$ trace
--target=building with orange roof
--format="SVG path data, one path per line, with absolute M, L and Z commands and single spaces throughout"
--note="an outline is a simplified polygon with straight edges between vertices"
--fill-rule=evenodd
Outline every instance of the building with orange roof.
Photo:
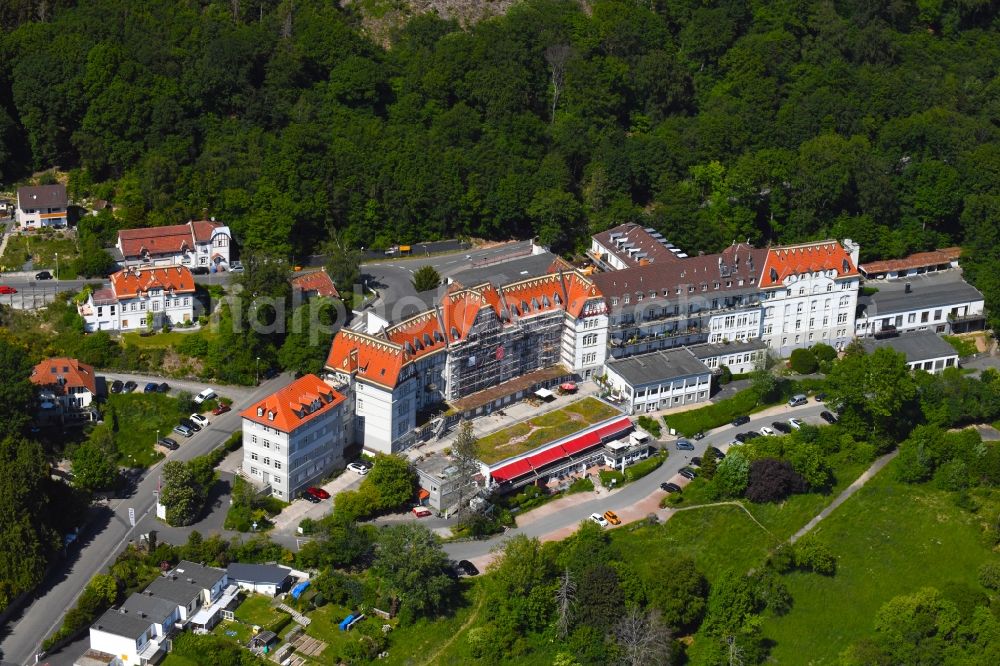
M 605 302 L 593 281 L 578 271 L 564 269 L 563 263 L 552 263 L 552 272 L 515 280 L 476 284 L 452 283 L 438 302 L 424 312 L 389 327 L 384 320 L 372 319 L 380 328 L 365 333 L 344 329 L 335 336 L 326 367 L 349 397 L 356 417 L 356 437 L 368 451 L 397 452 L 413 443 L 418 427 L 418 414 L 431 412 L 444 402 L 463 398 L 547 368 L 564 367 L 564 373 L 586 378 L 599 371 L 605 359 L 607 322 Z
M 293 290 L 299 292 L 303 300 L 308 300 L 313 297 L 336 298 L 340 296 L 333 281 L 324 269 L 319 270 L 299 272 L 290 279 Z
M 190 270 L 182 265 L 152 268 L 135 267 L 112 274 L 109 287 L 90 292 L 86 301 L 78 305 L 78 311 L 85 321 L 85 331 L 92 332 L 102 330 L 147 330 L 152 319 L 152 329 L 168 326 L 186 325 L 194 322 L 195 292 L 194 279 Z
M 315 375 L 310 374 L 299 378 L 284 388 L 251 404 L 242 413 L 244 458 L 242 468 L 243 475 L 259 487 L 269 488 L 272 495 L 284 501 L 291 501 L 309 486 L 330 473 L 334 468 L 344 465 L 344 450 L 350 441 L 353 416 L 347 409 L 347 398 Z
M 115 248 L 119 264 L 124 268 L 135 266 L 161 266 L 180 265 L 193 269 L 200 268 L 206 270 L 228 270 L 230 263 L 230 251 L 232 243 L 232 234 L 229 227 L 213 219 L 209 220 L 190 221 L 184 224 L 120 230 Z
M 96 376 L 93 367 L 68 357 L 57 357 L 43 360 L 33 368 L 30 380 L 38 389 L 40 405 L 39 418 L 44 421 L 59 420 L 64 421 L 96 420 L 96 414 L 93 405 L 97 392 Z

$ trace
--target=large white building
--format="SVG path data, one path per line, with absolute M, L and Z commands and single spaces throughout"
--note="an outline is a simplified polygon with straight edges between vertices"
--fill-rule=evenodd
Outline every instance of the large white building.
M 446 401 L 462 400 L 498 386 L 510 386 L 513 394 L 531 387 L 514 387 L 514 381 L 547 381 L 538 372 L 550 370 L 554 376 L 575 375 L 586 378 L 600 372 L 606 356 L 607 317 L 604 303 L 594 283 L 579 272 L 556 266 L 552 272 L 497 285 L 490 282 L 464 287 L 456 281 L 433 308 L 372 334 L 343 329 L 335 337 L 327 363 L 328 371 L 351 398 L 356 438 L 368 451 L 395 453 L 413 443 L 418 415 Z
M 203 268 L 207 270 L 228 270 L 231 256 L 232 234 L 227 226 L 213 220 L 200 220 L 178 225 L 120 230 L 116 245 L 117 259 L 122 267 L 141 266 L 160 266 L 181 265 L 190 268 Z
M 623 404 L 629 414 L 657 411 L 707 401 L 710 393 L 712 371 L 687 348 L 676 348 L 607 361 L 606 383 L 613 399 Z
M 960 271 L 954 270 L 914 276 L 897 280 L 881 280 L 874 284 L 879 291 L 861 296 L 859 300 L 859 313 L 854 330 L 858 337 L 876 336 L 901 332 L 928 330 L 941 334 L 958 333 L 984 329 L 985 323 L 985 302 L 983 294 L 965 282 Z
M 244 457 L 242 467 L 243 475 L 259 487 L 270 487 L 272 495 L 289 502 L 305 488 L 327 475 L 335 468 L 344 465 L 344 448 L 348 445 L 353 416 L 346 410 L 345 397 L 315 375 L 305 375 L 277 392 L 252 404 L 242 412 Z
M 193 277 L 189 269 L 183 266 L 144 268 L 136 267 L 117 272 L 110 277 L 110 288 L 103 288 L 90 293 L 86 301 L 78 305 L 78 311 L 85 322 L 85 331 L 90 332 L 105 330 L 147 330 L 152 319 L 152 328 L 189 324 L 194 321 L 195 289 Z
M 64 227 L 68 222 L 68 203 L 66 187 L 60 184 L 48 185 L 23 187 L 17 190 L 17 197 L 16 220 L 18 225 L 23 228 Z

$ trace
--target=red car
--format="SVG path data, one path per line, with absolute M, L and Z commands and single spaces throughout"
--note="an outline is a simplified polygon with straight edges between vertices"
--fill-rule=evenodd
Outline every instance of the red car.
M 426 517 L 432 515 L 432 511 L 425 507 L 413 507 L 412 512 L 415 516 L 419 518 Z
M 305 491 L 309 494 L 321 500 L 329 499 L 331 497 L 330 493 L 325 490 L 321 488 L 314 487 L 310 487 Z
M 0 294 L 17 294 L 17 289 L 7 285 L 0 285 Z
M 220 403 L 216 408 L 212 410 L 212 414 L 217 416 L 230 411 L 232 407 L 228 404 Z

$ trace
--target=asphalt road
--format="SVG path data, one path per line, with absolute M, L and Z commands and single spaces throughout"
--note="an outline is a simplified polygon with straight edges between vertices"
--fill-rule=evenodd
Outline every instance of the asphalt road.
M 687 452 L 675 450 L 672 438 L 668 444 L 669 457 L 658 470 L 607 495 L 569 507 L 529 523 L 525 527 L 508 530 L 506 534 L 483 540 L 445 543 L 444 548 L 449 557 L 455 560 L 465 559 L 474 560 L 486 557 L 509 537 L 524 534 L 530 537 L 540 537 L 576 525 L 585 520 L 593 513 L 603 514 L 607 509 L 620 513 L 654 494 L 661 496 L 665 493 L 658 486 L 675 476 L 680 469 L 689 464 L 692 457 L 703 455 L 707 446 L 715 446 L 726 452 L 727 445 L 737 433 L 755 430 L 779 420 L 786 420 L 793 416 L 810 423 L 825 424 L 819 417 L 820 412 L 827 408 L 824 404 L 811 402 L 804 406 L 793 408 L 784 407 L 780 413 L 753 417 L 749 423 L 736 428 L 728 425 L 711 431 L 700 441 L 692 441 L 696 450 Z
M 0 661 L 13 664 L 32 664 L 42 640 L 58 627 L 65 612 L 72 607 L 88 581 L 107 566 L 124 545 L 141 534 L 160 527 L 155 517 L 155 495 L 160 475 L 161 463 L 147 470 L 132 497 L 93 507 L 94 519 L 85 529 L 65 560 L 56 566 L 37 591 L 35 599 L 0 630 Z M 293 381 L 291 375 L 281 375 L 263 383 L 241 398 L 227 387 L 214 387 L 234 399 L 234 410 L 212 419 L 210 425 L 190 438 L 176 438 L 181 445 L 179 450 L 170 453 L 164 460 L 187 460 L 206 453 L 221 443 L 241 426 L 239 411 L 255 400 L 274 392 Z M 137 525 L 132 527 L 129 521 L 129 508 L 134 510 Z

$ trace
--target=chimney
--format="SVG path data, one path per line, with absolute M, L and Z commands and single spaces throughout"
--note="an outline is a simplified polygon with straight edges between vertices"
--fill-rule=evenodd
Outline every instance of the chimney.
M 911 283 L 907 282 L 905 285 L 905 293 L 912 293 L 912 287 Z

